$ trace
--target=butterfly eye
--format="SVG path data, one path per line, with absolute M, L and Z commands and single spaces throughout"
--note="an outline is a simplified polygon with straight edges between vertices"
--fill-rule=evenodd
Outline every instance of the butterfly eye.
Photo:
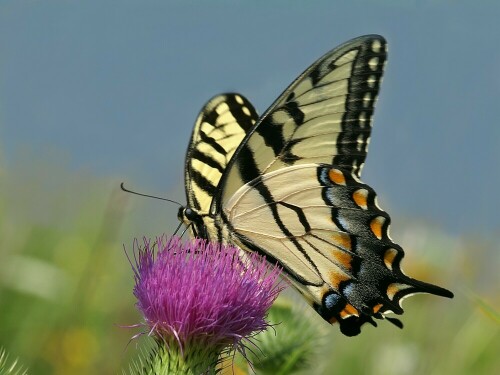
M 194 221 L 198 216 L 198 214 L 196 212 L 189 208 L 186 208 L 184 211 L 184 216 L 190 221 Z
M 186 218 L 189 221 L 195 221 L 196 218 L 200 216 L 193 210 L 189 208 L 181 207 L 180 207 L 177 215 L 179 220 L 183 222 Z

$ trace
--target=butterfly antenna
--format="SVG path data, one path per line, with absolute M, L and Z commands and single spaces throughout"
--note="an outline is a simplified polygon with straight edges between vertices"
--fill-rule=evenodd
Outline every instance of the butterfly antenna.
M 189 224 L 182 232 L 180 236 L 182 238 L 186 232 L 192 224 Z
M 173 234 L 174 237 L 176 235 L 183 224 L 183 222 L 180 222 Z
M 178 205 L 179 206 L 183 206 L 180 203 L 169 199 L 152 195 L 145 194 L 130 190 L 130 189 L 125 188 L 123 181 L 120 185 L 122 191 L 133 194 L 141 196 L 153 198 L 170 202 Z

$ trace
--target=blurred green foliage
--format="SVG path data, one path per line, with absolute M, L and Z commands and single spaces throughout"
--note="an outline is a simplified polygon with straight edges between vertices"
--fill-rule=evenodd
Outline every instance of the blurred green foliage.
M 136 236 L 170 233 L 175 229 L 176 208 L 131 197 L 119 190 L 119 181 L 68 171 L 51 163 L 30 160 L 30 162 L 0 173 L 0 345 L 33 374 L 116 374 L 127 368 L 147 338 L 141 337 L 129 341 L 139 330 L 122 327 L 139 322 L 140 317 L 134 307 L 132 271 L 123 251 L 123 243 L 129 251 Z M 342 336 L 336 326 L 331 327 L 314 315 L 303 314 L 322 334 L 316 341 L 313 365 L 314 374 L 468 374 L 500 374 L 499 299 L 499 240 L 469 237 L 450 238 L 429 225 L 418 221 L 395 218 L 399 231 L 392 234 L 406 249 L 405 269 L 409 274 L 451 289 L 456 295 L 453 300 L 421 295 L 405 300 L 404 330 L 400 330 L 388 323 L 380 322 L 378 328 L 364 327 L 362 335 L 352 338 Z M 247 372 L 237 368 L 234 373 L 239 374 Z M 159 210 L 169 219 L 164 221 Z M 310 368 L 302 373 L 312 373 Z
M 25 375 L 27 374 L 26 370 L 21 367 L 23 366 L 19 366 L 17 360 L 11 361 L 8 354 L 3 348 L 0 348 L 0 375 Z

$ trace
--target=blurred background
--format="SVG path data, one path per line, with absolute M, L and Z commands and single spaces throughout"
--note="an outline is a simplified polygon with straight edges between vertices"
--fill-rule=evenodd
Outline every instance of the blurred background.
M 473 1 L 327 1 L 213 2 L 142 0 L 58 0 L 0 0 L 0 345 L 34 374 L 116 374 L 137 354 L 139 341 L 128 342 L 138 329 L 122 328 L 140 321 L 132 294 L 133 276 L 122 248 L 131 249 L 134 238 L 173 232 L 176 226 L 176 205 L 125 194 L 118 189 L 122 180 L 131 188 L 184 202 L 183 160 L 193 123 L 200 108 L 213 95 L 227 91 L 239 91 L 251 100 L 261 114 L 299 73 L 325 52 L 353 37 L 377 32 L 389 40 L 389 60 L 376 112 L 370 150 L 362 179 L 377 190 L 382 207 L 393 216 L 392 237 L 406 249 L 405 268 L 409 274 L 451 289 L 455 294 L 453 301 L 421 295 L 405 301 L 404 331 L 383 323 L 380 328 L 365 327 L 360 337 L 348 338 L 321 321 L 328 340 L 318 340 L 323 374 L 489 374 L 500 373 L 499 296 L 500 234 L 499 202 L 500 168 L 500 25 L 500 4 L 491 0 L 478 5 Z

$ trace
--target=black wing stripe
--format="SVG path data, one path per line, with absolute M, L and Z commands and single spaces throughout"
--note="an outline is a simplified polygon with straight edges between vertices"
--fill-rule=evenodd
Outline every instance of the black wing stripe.
M 232 114 L 234 118 L 238 119 L 238 125 L 246 132 L 253 126 L 255 122 L 258 117 L 257 113 L 253 106 L 246 100 L 244 100 L 243 104 L 238 103 L 235 97 L 228 97 L 227 103 Z M 248 110 L 248 113 L 245 113 L 244 107 Z
M 195 170 L 191 170 L 191 179 L 195 182 L 198 187 L 207 193 L 211 196 L 213 196 L 214 195 L 216 191 L 216 187 L 212 182 L 205 178 L 202 174 Z
M 272 124 L 268 124 L 260 127 L 256 129 L 256 132 L 263 137 L 266 146 L 273 148 L 274 155 L 278 155 L 280 151 L 284 148 L 285 141 L 284 141 L 282 132 L 280 126 L 273 126 Z
M 238 163 L 239 171 L 242 181 L 241 185 L 248 183 L 256 179 L 261 175 L 260 171 L 257 166 L 255 161 L 254 154 L 248 145 L 244 145 L 240 150 L 238 154 Z
M 222 165 L 214 159 L 208 154 L 202 152 L 198 150 L 194 150 L 191 156 L 194 159 L 196 159 L 210 167 L 211 167 L 217 170 L 222 174 L 225 170 L 225 166 Z
M 220 154 L 226 156 L 227 152 L 214 138 L 210 137 L 200 130 L 199 134 L 200 136 L 200 142 L 203 142 L 209 145 L 216 151 Z

